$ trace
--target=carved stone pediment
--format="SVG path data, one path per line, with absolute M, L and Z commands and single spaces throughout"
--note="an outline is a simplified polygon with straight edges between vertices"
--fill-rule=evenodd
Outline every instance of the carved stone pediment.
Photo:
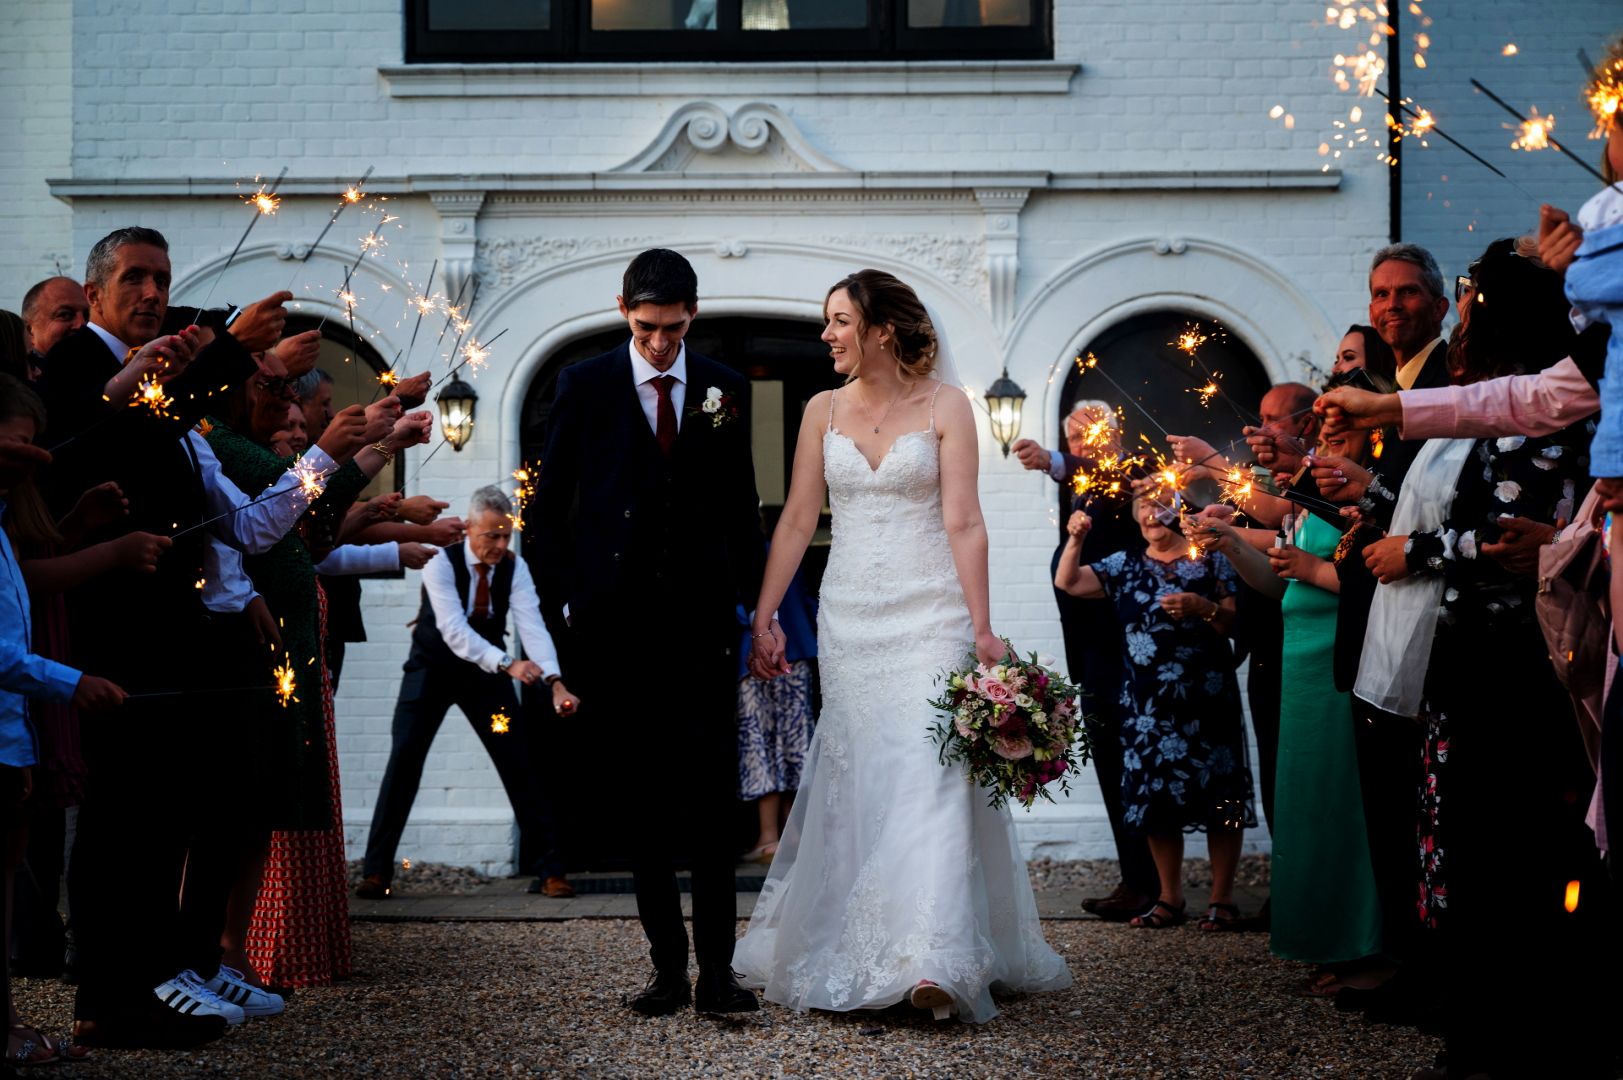
M 638 155 L 609 171 L 618 174 L 701 173 L 846 173 L 851 171 L 816 149 L 789 116 L 776 106 L 759 102 L 742 105 L 730 115 L 713 102 L 693 102 L 681 107 L 671 116 L 655 139 Z

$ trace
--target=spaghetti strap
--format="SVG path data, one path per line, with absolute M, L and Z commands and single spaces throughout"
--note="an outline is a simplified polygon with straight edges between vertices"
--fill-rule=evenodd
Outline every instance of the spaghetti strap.
M 830 391 L 829 413 L 827 431 L 832 433 L 833 427 L 835 396 L 839 392 L 835 389 Z
M 935 430 L 934 422 L 935 420 L 935 404 L 936 398 L 944 384 L 937 380 L 938 384 L 930 399 L 930 412 L 929 429 L 932 434 Z

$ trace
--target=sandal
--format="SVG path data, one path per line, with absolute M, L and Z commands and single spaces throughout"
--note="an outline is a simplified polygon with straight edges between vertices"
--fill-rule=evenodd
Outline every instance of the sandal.
M 930 1011 L 936 1021 L 949 1019 L 957 1009 L 950 994 L 936 983 L 928 980 L 922 980 L 910 991 L 909 1002 L 914 1008 Z
M 1240 922 L 1240 912 L 1235 904 L 1220 902 L 1211 902 L 1208 907 L 1207 913 L 1198 923 L 1200 930 L 1208 932 L 1223 932 L 1236 929 Z
M 17 1051 L 8 1053 L 9 1063 L 15 1067 L 28 1067 L 81 1061 L 89 1056 L 89 1049 L 66 1040 L 58 1044 L 34 1027 L 26 1024 L 10 1025 L 10 1036 L 20 1040 L 21 1044 Z
M 1156 900 L 1150 908 L 1130 921 L 1128 925 L 1139 928 L 1162 929 L 1180 925 L 1186 921 L 1186 904 L 1181 904 L 1175 908 L 1163 900 Z

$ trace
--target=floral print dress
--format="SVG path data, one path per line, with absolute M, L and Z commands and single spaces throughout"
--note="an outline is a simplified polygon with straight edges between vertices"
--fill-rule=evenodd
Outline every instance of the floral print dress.
M 1161 608 L 1159 598 L 1186 591 L 1217 602 L 1235 593 L 1237 575 L 1226 558 L 1215 553 L 1163 563 L 1143 553 L 1118 552 L 1092 565 L 1124 628 L 1124 685 L 1121 693 L 1124 821 L 1129 831 L 1137 835 L 1257 826 L 1241 706 L 1230 643 L 1207 622 L 1195 617 L 1176 619 Z

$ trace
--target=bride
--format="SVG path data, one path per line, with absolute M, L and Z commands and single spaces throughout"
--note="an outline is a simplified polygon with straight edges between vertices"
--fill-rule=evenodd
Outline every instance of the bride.
M 796 450 L 791 490 L 774 536 L 752 628 L 751 671 L 763 679 L 787 672 L 780 638 L 770 620 L 812 536 L 826 494 L 832 510 L 833 547 L 821 590 L 817 630 L 824 699 L 798 795 L 749 927 L 735 949 L 734 966 L 744 986 L 764 989 L 766 999 L 798 1009 L 869 1010 L 908 1001 L 915 1007 L 980 1023 L 996 1015 L 989 987 L 1020 991 L 1061 989 L 1071 984 L 1069 969 L 1043 939 L 1033 896 L 1008 809 L 993 810 L 960 768 L 942 766 L 928 737 L 936 675 L 958 665 L 972 648 L 985 663 L 1002 659 L 1005 649 L 989 623 L 987 536 L 977 495 L 978 456 L 973 408 L 962 391 L 930 377 L 939 359 L 935 329 L 914 290 L 891 275 L 869 268 L 841 280 L 827 293 L 823 339 L 847 385 L 815 396 L 806 408 Z

